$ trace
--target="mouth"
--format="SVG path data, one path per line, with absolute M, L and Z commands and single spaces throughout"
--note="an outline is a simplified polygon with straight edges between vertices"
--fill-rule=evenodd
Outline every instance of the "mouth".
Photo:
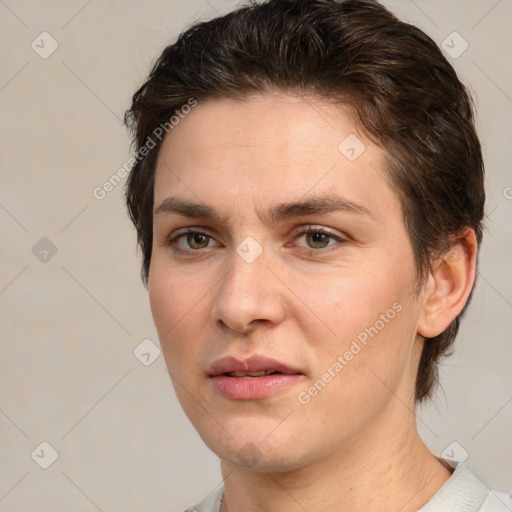
M 230 356 L 219 359 L 209 368 L 208 375 L 215 392 L 224 397 L 233 400 L 260 400 L 269 397 L 294 385 L 303 380 L 305 376 L 300 370 L 270 358 L 263 356 L 254 355 L 242 361 Z
M 243 361 L 231 356 L 221 358 L 214 362 L 208 370 L 209 376 L 213 377 L 226 374 L 233 377 L 260 377 L 274 373 L 287 374 L 302 374 L 301 371 L 269 357 L 257 355 L 252 355 Z
M 278 371 L 266 370 L 260 370 L 262 371 L 248 372 L 231 372 L 223 373 L 222 375 L 239 378 L 247 378 L 262 377 L 268 375 L 282 374 L 282 373 Z

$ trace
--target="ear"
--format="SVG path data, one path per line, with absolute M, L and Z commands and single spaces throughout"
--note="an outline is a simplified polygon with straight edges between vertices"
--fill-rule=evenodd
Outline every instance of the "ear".
M 477 250 L 477 241 L 474 229 L 468 228 L 453 242 L 449 251 L 434 262 L 433 269 L 423 290 L 423 297 L 421 311 L 418 326 L 418 334 L 426 338 L 432 338 L 442 333 L 462 310 L 468 299 L 475 281 Z

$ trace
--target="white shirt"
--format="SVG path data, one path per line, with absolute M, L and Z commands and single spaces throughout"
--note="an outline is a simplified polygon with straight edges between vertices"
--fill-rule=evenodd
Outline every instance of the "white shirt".
M 416 512 L 512 512 L 512 497 L 505 493 L 493 491 L 476 476 L 465 464 L 445 461 L 452 465 L 456 464 L 455 469 L 450 478 L 428 502 Z M 220 505 L 224 490 L 223 484 L 200 503 L 188 509 L 184 512 L 219 512 Z

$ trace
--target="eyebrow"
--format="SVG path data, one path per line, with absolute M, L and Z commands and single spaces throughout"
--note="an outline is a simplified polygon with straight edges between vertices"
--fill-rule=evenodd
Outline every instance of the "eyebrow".
M 344 212 L 374 218 L 369 209 L 364 206 L 337 195 L 327 195 L 318 197 L 312 197 L 299 201 L 282 203 L 272 207 L 267 212 L 267 217 L 274 223 L 288 219 L 302 216 L 335 212 Z M 201 203 L 182 200 L 175 197 L 167 197 L 153 212 L 154 216 L 166 213 L 176 213 L 186 217 L 210 219 L 220 221 L 222 221 L 221 216 L 209 205 Z

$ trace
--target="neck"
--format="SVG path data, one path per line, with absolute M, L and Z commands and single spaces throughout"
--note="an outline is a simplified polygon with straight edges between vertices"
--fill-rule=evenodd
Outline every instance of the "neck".
M 225 496 L 221 512 L 290 512 L 300 510 L 311 512 L 324 512 L 327 507 L 333 510 L 356 512 L 371 510 L 375 512 L 386 512 L 390 510 L 405 512 L 416 511 L 428 501 L 451 476 L 451 472 L 437 459 L 430 452 L 417 433 L 415 416 L 399 402 L 394 411 L 389 411 L 389 416 L 401 421 L 386 422 L 384 418 L 358 436 L 357 440 L 351 439 L 334 448 L 331 454 L 314 463 L 286 472 L 255 472 L 222 460 L 221 466 L 225 487 Z

